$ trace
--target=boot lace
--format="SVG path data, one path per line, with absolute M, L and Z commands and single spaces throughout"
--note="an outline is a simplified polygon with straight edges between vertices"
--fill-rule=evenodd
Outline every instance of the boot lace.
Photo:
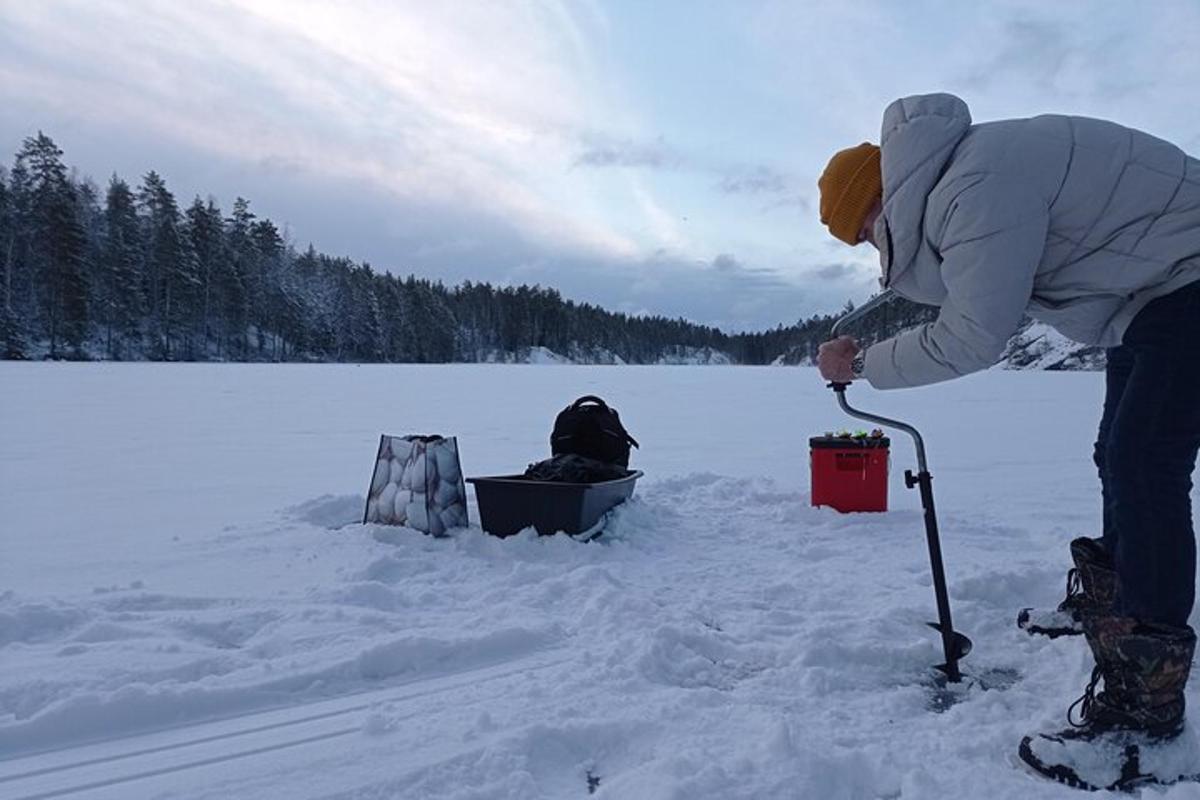
M 1082 696 L 1072 703 L 1068 710 L 1067 718 L 1071 727 L 1080 728 L 1087 726 L 1096 701 L 1095 690 L 1102 676 L 1101 668 L 1097 666 L 1093 668 L 1091 678 Z M 1076 722 L 1075 711 L 1079 707 L 1079 718 Z
M 1088 599 L 1084 592 L 1082 577 L 1078 568 L 1073 567 L 1067 572 L 1066 595 L 1057 610 L 1066 612 L 1074 610 L 1075 606 L 1079 604 L 1086 604 Z
M 1079 569 L 1073 567 L 1069 569 L 1067 576 L 1066 598 L 1069 599 L 1082 592 L 1082 579 Z

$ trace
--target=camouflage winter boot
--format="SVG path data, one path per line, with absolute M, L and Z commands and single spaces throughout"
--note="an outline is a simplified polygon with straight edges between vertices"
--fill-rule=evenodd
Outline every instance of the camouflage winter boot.
M 1055 733 L 1041 733 L 1023 738 L 1018 756 L 1040 775 L 1083 789 L 1130 789 L 1146 783 L 1170 783 L 1186 778 L 1194 779 L 1200 770 L 1200 753 L 1193 734 L 1184 736 L 1185 689 L 1197 640 L 1193 629 L 1140 624 L 1131 618 L 1093 615 L 1085 618 L 1084 631 L 1097 663 L 1086 691 L 1067 711 L 1071 728 Z M 1095 692 L 1102 680 L 1103 691 Z
M 1082 622 L 1085 617 L 1096 612 L 1107 613 L 1112 610 L 1116 587 L 1116 575 L 1111 557 L 1098 539 L 1081 537 L 1071 541 L 1070 550 L 1075 567 L 1068 571 L 1066 597 L 1054 610 L 1025 608 L 1018 614 L 1018 626 L 1032 635 L 1043 635 L 1050 638 L 1083 634 Z

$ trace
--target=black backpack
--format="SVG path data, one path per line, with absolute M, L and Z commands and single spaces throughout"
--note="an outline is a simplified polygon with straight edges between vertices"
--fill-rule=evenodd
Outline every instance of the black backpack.
M 558 414 L 550 440 L 552 455 L 573 454 L 626 467 L 628 466 L 631 444 L 638 448 L 638 443 L 625 429 L 616 410 L 609 407 L 601 398 L 589 395 L 580 398 Z

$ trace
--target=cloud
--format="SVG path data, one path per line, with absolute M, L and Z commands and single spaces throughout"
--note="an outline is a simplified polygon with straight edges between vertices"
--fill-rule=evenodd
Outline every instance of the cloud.
M 816 270 L 812 273 L 824 280 L 835 280 L 844 278 L 858 273 L 858 269 L 857 265 L 842 263 L 837 264 L 832 264 Z
M 785 285 L 789 282 L 781 276 L 774 270 L 763 267 L 751 267 L 744 264 L 736 257 L 727 253 L 717 255 L 708 266 L 720 273 L 731 276 L 737 275 L 745 279 L 753 280 L 764 286 L 780 287 Z
M 750 167 L 739 167 L 728 170 L 721 177 L 716 187 L 719 192 L 726 195 L 760 199 L 766 201 L 759 205 L 759 213 L 767 214 L 780 210 L 798 210 L 805 215 L 811 211 L 811 201 L 807 194 L 798 190 L 796 177 L 761 164 Z
M 718 189 L 727 194 L 782 194 L 791 190 L 793 179 L 764 165 L 757 165 L 748 169 L 741 170 L 724 175 L 718 184 Z
M 731 255 L 722 253 L 718 255 L 712 262 L 712 267 L 720 272 L 728 273 L 743 269 L 742 265 Z
M 809 196 L 797 193 L 785 195 L 773 199 L 765 205 L 762 209 L 764 213 L 780 209 L 793 209 L 797 210 L 806 216 L 811 215 L 813 208 L 812 200 Z
M 682 156 L 669 148 L 661 139 L 652 142 L 639 143 L 628 140 L 593 144 L 574 158 L 573 165 L 591 167 L 624 167 L 648 169 L 679 169 L 684 163 Z
M 1045 91 L 1055 87 L 1066 64 L 1078 55 L 1078 49 L 1071 41 L 1065 25 L 1058 21 L 1020 17 L 1004 22 L 998 48 L 985 62 L 973 65 L 966 79 L 966 84 L 977 91 L 984 91 L 994 83 L 1018 81 L 1034 85 Z

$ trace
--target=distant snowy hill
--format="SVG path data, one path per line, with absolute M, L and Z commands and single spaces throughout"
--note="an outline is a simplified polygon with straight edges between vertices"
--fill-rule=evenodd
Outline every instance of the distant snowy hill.
M 563 355 L 545 347 L 523 348 L 515 353 L 495 350 L 482 354 L 478 361 L 484 363 L 532 364 L 537 365 L 627 365 L 626 361 L 616 354 L 604 348 L 586 348 L 574 345 Z M 715 365 L 726 366 L 736 363 L 733 357 L 722 351 L 706 347 L 677 346 L 668 348 L 654 363 L 658 365 Z
M 1046 324 L 1026 318 L 1020 330 L 1009 342 L 997 366 L 1002 369 L 1021 370 L 1103 370 L 1105 365 L 1104 348 L 1079 344 L 1069 339 Z M 770 363 L 774 366 L 813 366 L 815 362 L 806 345 L 792 348 L 778 356 Z
M 1011 339 L 1002 358 L 1003 369 L 1079 370 L 1099 370 L 1105 367 L 1104 348 L 1082 345 L 1069 339 L 1044 323 L 1027 320 L 1018 334 Z
M 735 363 L 732 357 L 727 353 L 707 347 L 695 347 L 677 346 L 670 349 L 658 359 L 657 364 L 662 365 L 730 365 Z

